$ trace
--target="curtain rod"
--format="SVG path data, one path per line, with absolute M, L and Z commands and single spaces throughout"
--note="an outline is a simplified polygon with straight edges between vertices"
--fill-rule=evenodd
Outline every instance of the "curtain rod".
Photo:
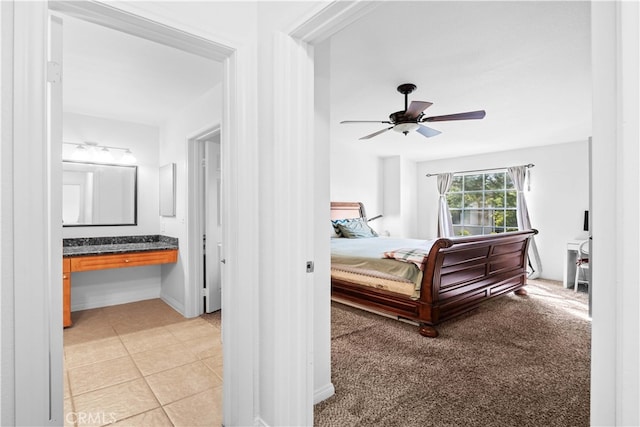
M 458 174 L 475 172 L 479 172 L 492 171 L 502 169 L 508 169 L 505 167 L 499 167 L 497 168 L 480 169 L 474 170 L 470 170 L 453 172 L 453 174 Z M 536 165 L 529 163 L 531 164 L 523 165 L 527 168 L 531 168 L 535 166 Z M 426 174 L 426 177 L 436 176 L 440 174 Z

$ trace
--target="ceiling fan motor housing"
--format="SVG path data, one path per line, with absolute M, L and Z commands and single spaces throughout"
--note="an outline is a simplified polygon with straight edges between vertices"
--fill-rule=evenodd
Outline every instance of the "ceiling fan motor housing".
M 393 130 L 394 130 L 405 135 L 419 128 L 418 121 L 422 115 L 421 113 L 418 117 L 413 117 L 413 118 L 405 116 L 406 111 L 400 111 L 393 113 L 389 116 L 390 120 L 394 125 Z

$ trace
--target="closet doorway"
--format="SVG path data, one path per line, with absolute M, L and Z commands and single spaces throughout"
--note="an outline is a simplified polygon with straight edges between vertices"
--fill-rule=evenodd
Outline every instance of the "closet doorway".
M 218 126 L 203 132 L 188 142 L 193 153 L 190 157 L 189 168 L 195 185 L 189 195 L 197 217 L 190 235 L 191 241 L 201 241 L 200 253 L 194 254 L 194 284 L 202 297 L 200 313 L 211 313 L 222 309 L 222 285 L 223 281 L 221 264 L 225 263 L 223 256 L 222 227 L 222 175 L 220 130 Z

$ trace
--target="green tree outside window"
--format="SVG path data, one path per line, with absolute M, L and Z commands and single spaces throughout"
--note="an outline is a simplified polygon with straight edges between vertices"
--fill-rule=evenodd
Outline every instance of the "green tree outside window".
M 491 234 L 517 230 L 517 218 L 516 214 L 517 194 L 510 177 L 506 171 L 501 172 L 481 173 L 458 175 L 454 176 L 450 189 L 446 196 L 452 216 L 454 232 L 457 236 Z

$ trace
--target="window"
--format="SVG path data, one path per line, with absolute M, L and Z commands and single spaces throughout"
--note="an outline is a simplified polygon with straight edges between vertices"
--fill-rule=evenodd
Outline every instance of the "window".
M 507 172 L 502 172 L 467 174 L 454 176 L 452 184 L 446 197 L 452 215 L 454 234 L 459 236 L 470 235 L 477 235 L 501 233 L 507 231 L 514 231 L 518 229 L 516 212 L 517 194 L 510 176 Z

